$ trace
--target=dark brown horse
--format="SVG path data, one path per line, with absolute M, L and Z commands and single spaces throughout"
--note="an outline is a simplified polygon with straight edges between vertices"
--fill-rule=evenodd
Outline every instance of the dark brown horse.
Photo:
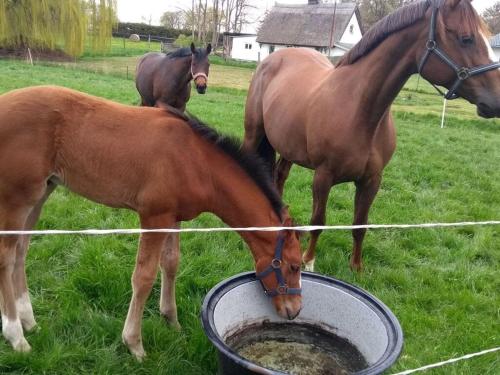
M 313 209 L 311 224 L 321 225 L 325 223 L 327 199 L 332 185 L 352 181 L 356 184 L 354 224 L 366 224 L 370 207 L 380 186 L 383 169 L 392 157 L 396 143 L 393 121 L 390 111 L 391 104 L 409 77 L 419 71 L 429 82 L 449 88 L 448 99 L 458 95 L 477 105 L 479 115 L 483 117 L 500 117 L 500 70 L 488 41 L 485 29 L 469 0 L 431 0 L 414 3 L 398 10 L 384 19 L 367 32 L 359 43 L 334 67 L 324 56 L 312 50 L 297 48 L 282 50 L 271 55 L 262 62 L 252 80 L 246 104 L 244 150 L 258 150 L 273 167 L 275 179 L 280 194 L 293 163 L 315 170 L 313 182 Z M 362 269 L 361 251 L 366 229 L 355 229 L 353 233 L 353 251 L 350 263 L 352 269 Z M 312 233 L 308 249 L 302 257 L 307 269 L 313 270 L 316 244 L 320 231 Z M 275 166 L 275 149 L 281 156 Z
M 113 207 L 132 209 L 138 213 L 142 228 L 174 228 L 177 222 L 192 219 L 205 211 L 214 213 L 232 227 L 291 225 L 290 219 L 269 176 L 262 173 L 263 163 L 257 156 L 239 153 L 240 146 L 197 121 L 161 109 L 126 106 L 59 87 L 43 86 L 12 91 L 0 97 L 0 230 L 31 230 L 36 223 L 42 206 L 52 191 L 59 185 L 96 202 Z M 141 334 L 141 320 L 145 303 L 150 293 L 159 266 L 162 272 L 160 311 L 174 327 L 179 327 L 175 299 L 175 275 L 178 267 L 179 253 L 178 236 L 164 233 L 146 233 L 141 236 L 135 269 L 132 278 L 133 294 L 122 336 L 124 342 L 139 360 L 144 356 Z M 256 272 L 263 273 L 261 280 L 279 315 L 292 320 L 301 309 L 300 282 L 300 245 L 294 233 L 287 232 L 240 232 L 254 256 Z M 29 236 L 0 236 L 0 301 L 3 334 L 17 352 L 31 349 L 23 334 L 23 330 L 30 330 L 36 325 L 28 292 L 25 271 L 25 259 L 29 243 Z M 279 267 L 268 272 L 270 265 L 277 263 L 275 258 L 280 258 Z
M 136 87 L 141 97 L 141 105 L 148 106 L 164 107 L 167 105 L 184 111 L 187 103 L 190 97 L 191 85 L 193 79 L 198 93 L 203 94 L 206 92 L 209 70 L 209 65 L 208 57 L 211 51 L 211 46 L 209 43 L 206 49 L 196 48 L 192 43 L 190 48 L 182 48 L 168 54 L 158 53 L 149 53 L 143 56 L 139 61 L 136 71 Z

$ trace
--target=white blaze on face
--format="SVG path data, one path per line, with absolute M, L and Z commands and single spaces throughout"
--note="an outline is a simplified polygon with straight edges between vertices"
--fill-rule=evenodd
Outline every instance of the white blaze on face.
M 480 33 L 483 38 L 484 42 L 486 45 L 491 62 L 497 62 L 498 60 L 495 54 L 487 37 L 482 33 Z M 500 70 L 500 68 L 497 69 Z

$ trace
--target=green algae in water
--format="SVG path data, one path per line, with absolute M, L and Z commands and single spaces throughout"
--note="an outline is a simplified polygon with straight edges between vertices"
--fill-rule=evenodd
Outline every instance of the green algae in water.
M 354 373 L 368 367 L 366 361 L 360 352 L 348 341 L 313 325 L 288 323 L 273 323 L 265 322 L 262 324 L 249 326 L 237 332 L 226 339 L 226 343 L 241 356 L 252 362 L 266 368 L 289 373 L 295 375 L 341 375 Z

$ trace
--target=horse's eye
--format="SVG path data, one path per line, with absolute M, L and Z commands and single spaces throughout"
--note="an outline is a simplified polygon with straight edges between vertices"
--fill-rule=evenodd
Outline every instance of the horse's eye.
M 295 264 L 291 264 L 290 267 L 292 272 L 297 273 L 300 271 L 300 265 Z
M 461 37 L 460 38 L 460 42 L 462 46 L 469 46 L 473 44 L 474 44 L 474 37 L 472 36 L 463 36 Z

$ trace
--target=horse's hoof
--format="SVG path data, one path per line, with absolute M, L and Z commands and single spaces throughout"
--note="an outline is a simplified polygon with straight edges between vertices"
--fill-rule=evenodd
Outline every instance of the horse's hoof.
M 129 350 L 135 357 L 138 362 L 142 362 L 143 360 L 146 356 L 141 340 L 127 338 L 125 335 L 122 335 L 122 342 L 127 346 Z
M 28 333 L 32 333 L 40 331 L 40 327 L 37 325 L 36 321 L 32 320 L 34 321 L 22 321 L 22 326 L 25 332 Z
M 304 270 L 310 272 L 314 272 L 314 269 L 315 259 L 312 260 L 307 262 L 304 262 Z
M 135 357 L 138 362 L 143 362 L 146 356 L 146 352 L 142 349 L 140 350 L 131 350 L 131 352 Z
M 138 362 L 142 362 L 146 356 L 146 353 L 143 348 L 142 344 L 133 346 L 132 345 L 128 345 L 129 350 L 134 357 L 135 357 Z
M 14 350 L 17 352 L 26 353 L 30 352 L 31 351 L 31 347 L 25 338 L 24 337 L 22 338 L 12 345 Z
M 362 262 L 359 262 L 359 263 L 351 261 L 350 263 L 350 267 L 353 272 L 361 273 L 363 270 L 363 266 Z

